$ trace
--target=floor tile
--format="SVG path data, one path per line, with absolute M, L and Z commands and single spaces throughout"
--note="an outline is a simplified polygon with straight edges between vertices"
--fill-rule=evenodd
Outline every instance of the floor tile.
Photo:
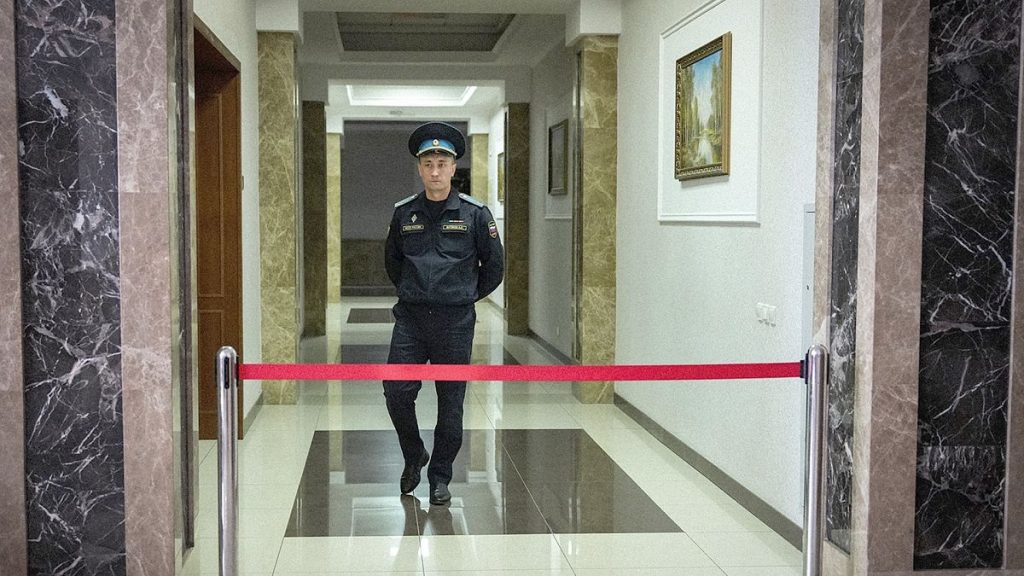
M 284 537 L 290 509 L 257 509 L 247 508 L 238 510 L 238 535 L 240 539 L 279 540 Z M 196 538 L 217 538 L 219 526 L 219 511 L 215 508 L 199 511 L 196 522 Z
M 750 512 L 730 498 L 717 487 L 696 487 L 684 480 L 671 482 L 641 483 L 641 486 L 654 502 L 686 532 L 771 532 L 770 528 Z
M 431 571 L 425 572 L 425 576 L 576 576 L 574 572 L 568 568 L 548 570 L 474 570 L 464 571 L 460 570 L 442 571 Z
M 579 569 L 659 568 L 694 567 L 715 567 L 714 562 L 684 533 L 674 534 L 562 534 L 556 535 L 557 540 L 574 570 Z
M 693 566 L 687 567 L 677 566 L 672 568 L 581 568 L 575 569 L 575 576 L 727 576 L 724 572 L 713 566 Z
M 278 555 L 282 542 L 280 538 L 264 539 L 238 538 L 238 562 L 239 576 L 245 576 L 259 574 L 273 574 Z M 202 575 L 219 574 L 219 545 L 217 537 L 197 539 L 195 548 L 189 559 L 189 563 L 194 565 L 189 570 L 199 569 L 196 573 Z
M 626 478 L 618 482 L 588 482 L 527 484 L 528 488 L 536 501 L 537 505 L 551 529 L 555 534 L 578 533 L 620 533 L 681 532 L 681 528 L 657 506 L 634 484 Z
M 379 381 L 331 382 L 302 382 L 296 406 L 264 405 L 239 447 L 239 493 L 242 575 L 299 574 L 333 575 L 538 576 L 799 576 L 800 554 L 613 405 L 583 405 L 575 399 L 569 382 L 470 382 L 467 389 L 464 446 L 457 461 L 450 506 L 430 506 L 426 480 L 409 496 L 399 496 L 397 484 L 403 463 Z M 306 362 L 387 362 L 391 324 L 344 324 L 352 308 L 379 308 L 372 314 L 387 314 L 394 298 L 350 298 L 329 313 L 328 326 L 344 327 L 344 335 L 303 340 L 301 356 Z M 197 448 L 197 505 L 200 536 L 185 573 L 191 575 L 217 574 L 217 442 L 201 441 Z M 559 364 L 560 360 L 528 338 L 505 336 L 499 309 L 479 304 L 472 363 Z M 428 449 L 437 406 L 432 382 L 426 382 L 416 407 Z
M 419 538 L 415 536 L 401 537 L 362 537 L 284 538 L 275 573 L 280 574 L 311 572 L 348 571 L 406 571 L 417 572 L 422 570 Z
M 726 576 L 802 576 L 803 572 L 802 567 L 791 566 L 785 567 L 728 567 L 724 568 Z
M 566 570 L 570 567 L 553 537 L 549 535 L 523 535 L 485 536 L 425 536 L 421 538 L 424 571 L 459 570 L 486 570 L 499 567 L 506 570 Z
M 510 405 L 498 407 L 493 404 L 483 406 L 488 418 L 495 428 L 510 429 L 536 428 L 555 429 L 571 429 L 580 427 L 579 423 L 568 414 L 562 407 L 555 405 Z
M 773 532 L 754 532 L 742 533 L 738 532 L 718 533 L 705 532 L 690 534 L 694 542 L 703 550 L 721 567 L 760 567 L 783 566 L 799 566 L 802 561 L 801 552 Z
M 617 406 L 606 404 L 581 404 L 570 395 L 569 401 L 559 401 L 559 405 L 564 409 L 586 429 L 598 428 L 607 430 L 624 429 L 641 429 L 641 425 L 625 414 Z

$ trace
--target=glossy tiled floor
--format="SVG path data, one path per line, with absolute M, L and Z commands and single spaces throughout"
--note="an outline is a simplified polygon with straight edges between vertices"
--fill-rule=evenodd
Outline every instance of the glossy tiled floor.
M 465 443 L 455 466 L 452 505 L 434 508 L 427 503 L 425 482 L 410 496 L 398 496 L 397 479 L 403 465 L 378 382 L 302 382 L 300 401 L 296 406 L 264 406 L 239 449 L 240 566 L 242 574 L 518 576 L 799 576 L 800 553 L 612 406 L 580 405 L 566 383 L 471 382 L 466 400 Z M 392 324 L 384 311 L 392 302 L 382 298 L 352 298 L 329 314 L 329 330 L 342 337 L 305 342 L 307 361 L 384 362 Z M 185 565 L 188 574 L 217 574 L 216 443 L 202 441 L 198 492 L 197 545 Z M 500 310 L 480 305 L 473 363 L 556 364 L 540 347 L 526 339 L 503 336 Z M 418 404 L 421 427 L 431 428 L 437 407 L 431 385 L 422 390 Z M 430 446 L 431 431 L 423 430 L 424 441 Z

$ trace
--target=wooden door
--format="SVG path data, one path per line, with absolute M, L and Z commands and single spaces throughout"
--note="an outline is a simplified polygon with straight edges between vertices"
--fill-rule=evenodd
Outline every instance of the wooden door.
M 237 69 L 230 65 L 200 33 L 195 35 L 196 51 L 196 215 L 198 330 L 197 352 L 200 360 L 198 391 L 199 409 L 199 435 L 201 439 L 216 439 L 218 405 L 212 360 L 221 346 L 230 345 L 242 354 L 241 223 L 241 202 L 240 79 Z M 239 437 L 243 434 L 243 388 L 240 384 L 238 391 Z

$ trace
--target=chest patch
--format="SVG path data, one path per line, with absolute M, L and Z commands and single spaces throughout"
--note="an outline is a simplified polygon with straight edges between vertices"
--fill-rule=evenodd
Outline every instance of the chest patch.
M 404 224 L 401 229 L 403 234 L 409 233 L 420 232 L 424 232 L 425 226 L 422 222 L 417 224 Z
M 442 232 L 468 232 L 468 225 L 463 223 L 448 222 L 448 223 L 442 224 Z

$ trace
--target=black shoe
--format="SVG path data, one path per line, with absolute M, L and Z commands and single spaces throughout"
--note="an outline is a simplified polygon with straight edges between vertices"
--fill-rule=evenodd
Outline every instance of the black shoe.
M 438 484 L 431 488 L 429 500 L 430 504 L 435 505 L 443 505 L 449 503 L 451 499 L 451 494 L 448 488 L 447 484 Z
M 414 465 L 406 465 L 400 479 L 400 489 L 402 494 L 409 494 L 417 487 L 421 479 L 421 469 L 429 462 L 429 455 L 424 451 L 418 464 Z

